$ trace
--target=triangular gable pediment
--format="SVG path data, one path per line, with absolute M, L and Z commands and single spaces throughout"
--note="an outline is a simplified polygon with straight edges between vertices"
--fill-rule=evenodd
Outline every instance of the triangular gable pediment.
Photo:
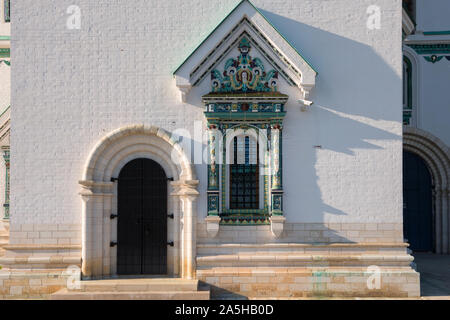
M 210 76 L 212 71 L 229 56 L 230 52 L 237 47 L 244 37 L 248 40 L 254 50 L 258 52 L 279 74 L 289 84 L 297 87 L 302 91 L 304 100 L 308 97 L 310 91 L 314 86 L 317 73 L 313 68 L 302 56 L 249 1 L 243 0 L 232 11 L 196 49 L 188 57 L 174 72 L 177 87 L 181 90 L 182 101 L 192 87 L 197 85 L 206 78 Z

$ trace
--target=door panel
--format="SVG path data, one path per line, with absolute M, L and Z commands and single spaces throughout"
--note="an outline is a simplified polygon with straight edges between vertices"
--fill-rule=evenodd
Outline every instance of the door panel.
M 117 266 L 118 274 L 165 274 L 167 267 L 167 178 L 161 166 L 153 160 L 145 159 L 137 159 L 128 163 L 120 172 L 118 188 L 118 233 Z
M 162 168 L 155 162 L 150 165 L 145 167 L 143 174 L 144 178 L 143 183 L 143 191 L 144 195 L 143 202 L 144 235 L 143 242 L 143 274 L 166 274 L 167 264 L 167 178 Z
M 418 156 L 405 150 L 403 160 L 403 184 L 404 206 L 404 236 L 410 244 L 410 248 L 414 251 L 433 251 L 432 214 L 432 181 L 431 176 L 427 167 L 423 160 Z

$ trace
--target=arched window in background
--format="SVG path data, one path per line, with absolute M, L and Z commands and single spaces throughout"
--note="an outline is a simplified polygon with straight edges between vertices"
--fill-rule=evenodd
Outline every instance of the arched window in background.
M 412 110 L 413 112 L 412 101 L 412 64 L 410 60 L 405 56 L 403 58 L 403 125 L 411 125 Z

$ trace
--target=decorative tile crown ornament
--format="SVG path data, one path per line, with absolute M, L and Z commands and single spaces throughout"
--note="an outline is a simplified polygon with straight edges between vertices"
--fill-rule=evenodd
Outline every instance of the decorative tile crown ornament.
M 264 92 L 277 92 L 278 72 L 274 70 L 266 72 L 261 59 L 250 56 L 251 47 L 249 40 L 245 37 L 243 37 L 240 42 L 238 47 L 240 54 L 236 59 L 231 58 L 226 61 L 223 73 L 216 69 L 211 72 L 212 88 L 212 92 L 217 93 L 241 93 Z
M 314 68 L 290 42 L 280 33 L 263 13 L 248 0 L 242 0 L 187 57 L 174 71 L 175 84 L 179 90 L 181 102 L 186 102 L 192 88 L 198 86 L 206 79 L 212 77 L 213 88 L 211 94 L 225 95 L 238 93 L 244 95 L 253 94 L 265 95 L 277 93 L 278 80 L 284 79 L 288 86 L 297 87 L 301 93 L 299 102 L 301 106 L 309 106 L 313 103 L 309 100 L 309 95 L 315 85 L 315 80 L 317 72 Z M 239 52 L 238 56 L 228 60 L 230 51 L 235 50 L 237 45 Z M 265 70 L 261 62 L 263 58 L 271 64 L 271 70 Z M 255 55 L 254 50 L 261 55 L 260 59 L 254 58 L 250 55 L 250 51 Z M 225 67 L 220 64 L 227 58 Z

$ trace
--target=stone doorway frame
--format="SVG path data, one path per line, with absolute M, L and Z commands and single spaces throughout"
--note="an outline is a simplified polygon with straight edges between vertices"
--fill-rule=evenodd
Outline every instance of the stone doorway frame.
M 432 177 L 433 191 L 433 195 L 432 199 L 433 203 L 435 251 L 439 254 L 449 254 L 450 252 L 450 166 L 450 149 L 438 138 L 427 132 L 417 128 L 403 126 L 403 149 L 417 155 L 423 159 L 429 168 Z
M 167 257 L 168 269 L 168 276 L 177 276 L 187 279 L 195 279 L 197 202 L 198 194 L 197 187 L 199 183 L 196 179 L 195 169 L 178 143 L 171 138 L 171 134 L 165 130 L 154 126 L 135 125 L 121 128 L 112 132 L 99 141 L 90 154 L 86 163 L 82 180 L 78 182 L 82 188 L 80 193 L 82 200 L 82 279 L 96 279 L 107 278 L 116 276 L 117 262 L 117 247 L 110 247 L 110 243 L 116 239 L 117 233 L 117 219 L 111 219 L 111 215 L 117 214 L 117 182 L 112 182 L 112 178 L 118 177 L 120 171 L 129 161 L 139 158 L 147 158 L 158 162 L 173 181 L 168 184 L 168 213 L 173 213 L 174 219 L 168 219 L 168 239 L 174 242 L 174 247 L 168 247 Z

